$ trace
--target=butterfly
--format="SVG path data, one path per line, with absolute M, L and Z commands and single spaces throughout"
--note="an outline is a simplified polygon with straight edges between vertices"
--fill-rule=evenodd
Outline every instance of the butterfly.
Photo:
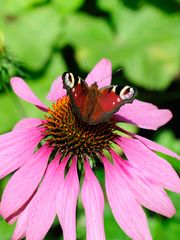
M 134 98 L 136 93 L 135 89 L 129 86 L 112 85 L 104 87 L 99 89 L 97 84 L 95 81 L 90 87 L 84 80 L 78 76 L 76 76 L 69 72 L 65 72 L 62 76 L 63 84 L 63 88 L 67 90 L 67 95 L 69 95 L 72 106 L 72 110 L 75 115 L 81 120 L 86 123 L 90 125 L 96 125 L 103 122 L 108 122 L 114 113 L 118 111 L 120 107 L 126 103 L 131 103 Z

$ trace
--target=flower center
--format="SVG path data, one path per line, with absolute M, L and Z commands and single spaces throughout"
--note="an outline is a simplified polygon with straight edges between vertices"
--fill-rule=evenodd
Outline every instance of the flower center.
M 100 155 L 104 149 L 108 150 L 110 147 L 110 145 L 115 137 L 116 136 L 114 132 L 116 123 L 112 118 L 109 122 L 101 123 L 97 125 L 89 125 L 80 120 L 73 114 L 71 105 L 70 100 L 68 96 L 64 96 L 52 105 L 52 108 L 48 108 L 48 115 L 45 115 L 46 120 L 43 124 L 45 130 L 43 134 L 45 135 L 45 139 L 50 146 L 54 148 L 55 152 L 59 152 L 64 155 L 71 154 L 72 156 L 76 155 L 81 158 L 85 156 L 94 157 Z

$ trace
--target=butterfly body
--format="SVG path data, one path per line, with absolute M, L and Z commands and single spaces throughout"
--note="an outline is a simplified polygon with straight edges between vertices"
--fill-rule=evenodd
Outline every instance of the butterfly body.
M 84 80 L 79 77 L 74 76 L 72 73 L 67 73 L 67 72 L 62 75 L 63 81 L 63 85 L 65 89 L 66 89 L 71 101 L 73 113 L 76 114 L 79 119 L 85 122 L 90 125 L 95 125 L 103 122 L 107 122 L 113 115 L 114 113 L 118 111 L 121 106 L 127 102 L 131 102 L 134 98 L 135 93 L 134 89 L 127 86 L 123 87 L 123 88 L 118 85 L 112 85 L 105 87 L 99 89 L 96 82 L 89 86 L 87 84 Z

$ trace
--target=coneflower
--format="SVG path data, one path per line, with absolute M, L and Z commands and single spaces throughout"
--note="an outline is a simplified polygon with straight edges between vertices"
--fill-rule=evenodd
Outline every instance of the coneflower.
M 129 104 L 123 105 L 109 120 L 95 124 L 90 124 L 75 115 L 71 98 L 64 88 L 62 78 L 58 77 L 53 83 L 47 98 L 52 102 L 52 107 L 48 108 L 38 99 L 22 79 L 15 77 L 11 80 L 13 91 L 23 99 L 33 104 L 45 113 L 44 119 L 26 118 L 17 123 L 14 129 L 10 132 L 0 136 L 0 177 L 2 178 L 15 171 L 5 189 L 1 199 L 0 212 L 4 219 L 11 224 L 17 221 L 15 230 L 12 239 L 17 240 L 24 237 L 28 240 L 42 240 L 50 228 L 57 213 L 63 232 L 64 240 L 76 240 L 76 204 L 80 192 L 79 175 L 84 176 L 81 192 L 82 203 L 85 209 L 86 219 L 86 240 L 105 240 L 105 236 L 103 219 L 104 203 L 103 192 L 99 183 L 92 170 L 101 163 L 104 167 L 105 175 L 105 187 L 108 201 L 117 222 L 129 237 L 135 240 L 147 240 L 151 239 L 146 216 L 143 210 L 142 206 L 170 218 L 176 213 L 171 201 L 164 189 L 180 193 L 180 184 L 179 177 L 169 163 L 157 155 L 156 151 L 162 152 L 175 158 L 180 159 L 178 155 L 166 148 L 141 136 L 123 130 L 117 123 L 122 122 L 130 123 L 142 128 L 155 130 L 170 120 L 172 115 L 169 110 L 159 109 L 152 104 L 136 100 Z M 98 87 L 109 86 L 111 82 L 111 62 L 106 59 L 102 59 L 91 72 L 86 79 L 88 86 L 97 81 Z M 116 144 L 124 151 L 125 160 L 113 149 Z M 104 154 L 104 149 L 111 154 L 111 160 Z

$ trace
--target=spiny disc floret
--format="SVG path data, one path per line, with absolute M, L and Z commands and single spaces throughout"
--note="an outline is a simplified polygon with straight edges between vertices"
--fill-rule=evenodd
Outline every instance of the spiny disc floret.
M 97 125 L 89 125 L 78 119 L 76 117 L 72 112 L 72 107 L 68 96 L 64 96 L 64 97 L 58 100 L 57 102 L 53 103 L 52 108 L 49 108 L 48 115 L 45 116 L 46 120 L 43 125 L 45 129 L 44 134 L 44 138 L 48 143 L 49 145 L 53 147 L 56 152 L 60 152 L 64 155 L 70 154 L 80 156 L 80 157 L 85 156 L 92 156 L 97 155 L 105 149 L 109 149 L 110 145 L 113 140 L 115 136 L 114 132 L 115 126 L 115 122 L 112 120 L 106 123 L 102 123 Z

